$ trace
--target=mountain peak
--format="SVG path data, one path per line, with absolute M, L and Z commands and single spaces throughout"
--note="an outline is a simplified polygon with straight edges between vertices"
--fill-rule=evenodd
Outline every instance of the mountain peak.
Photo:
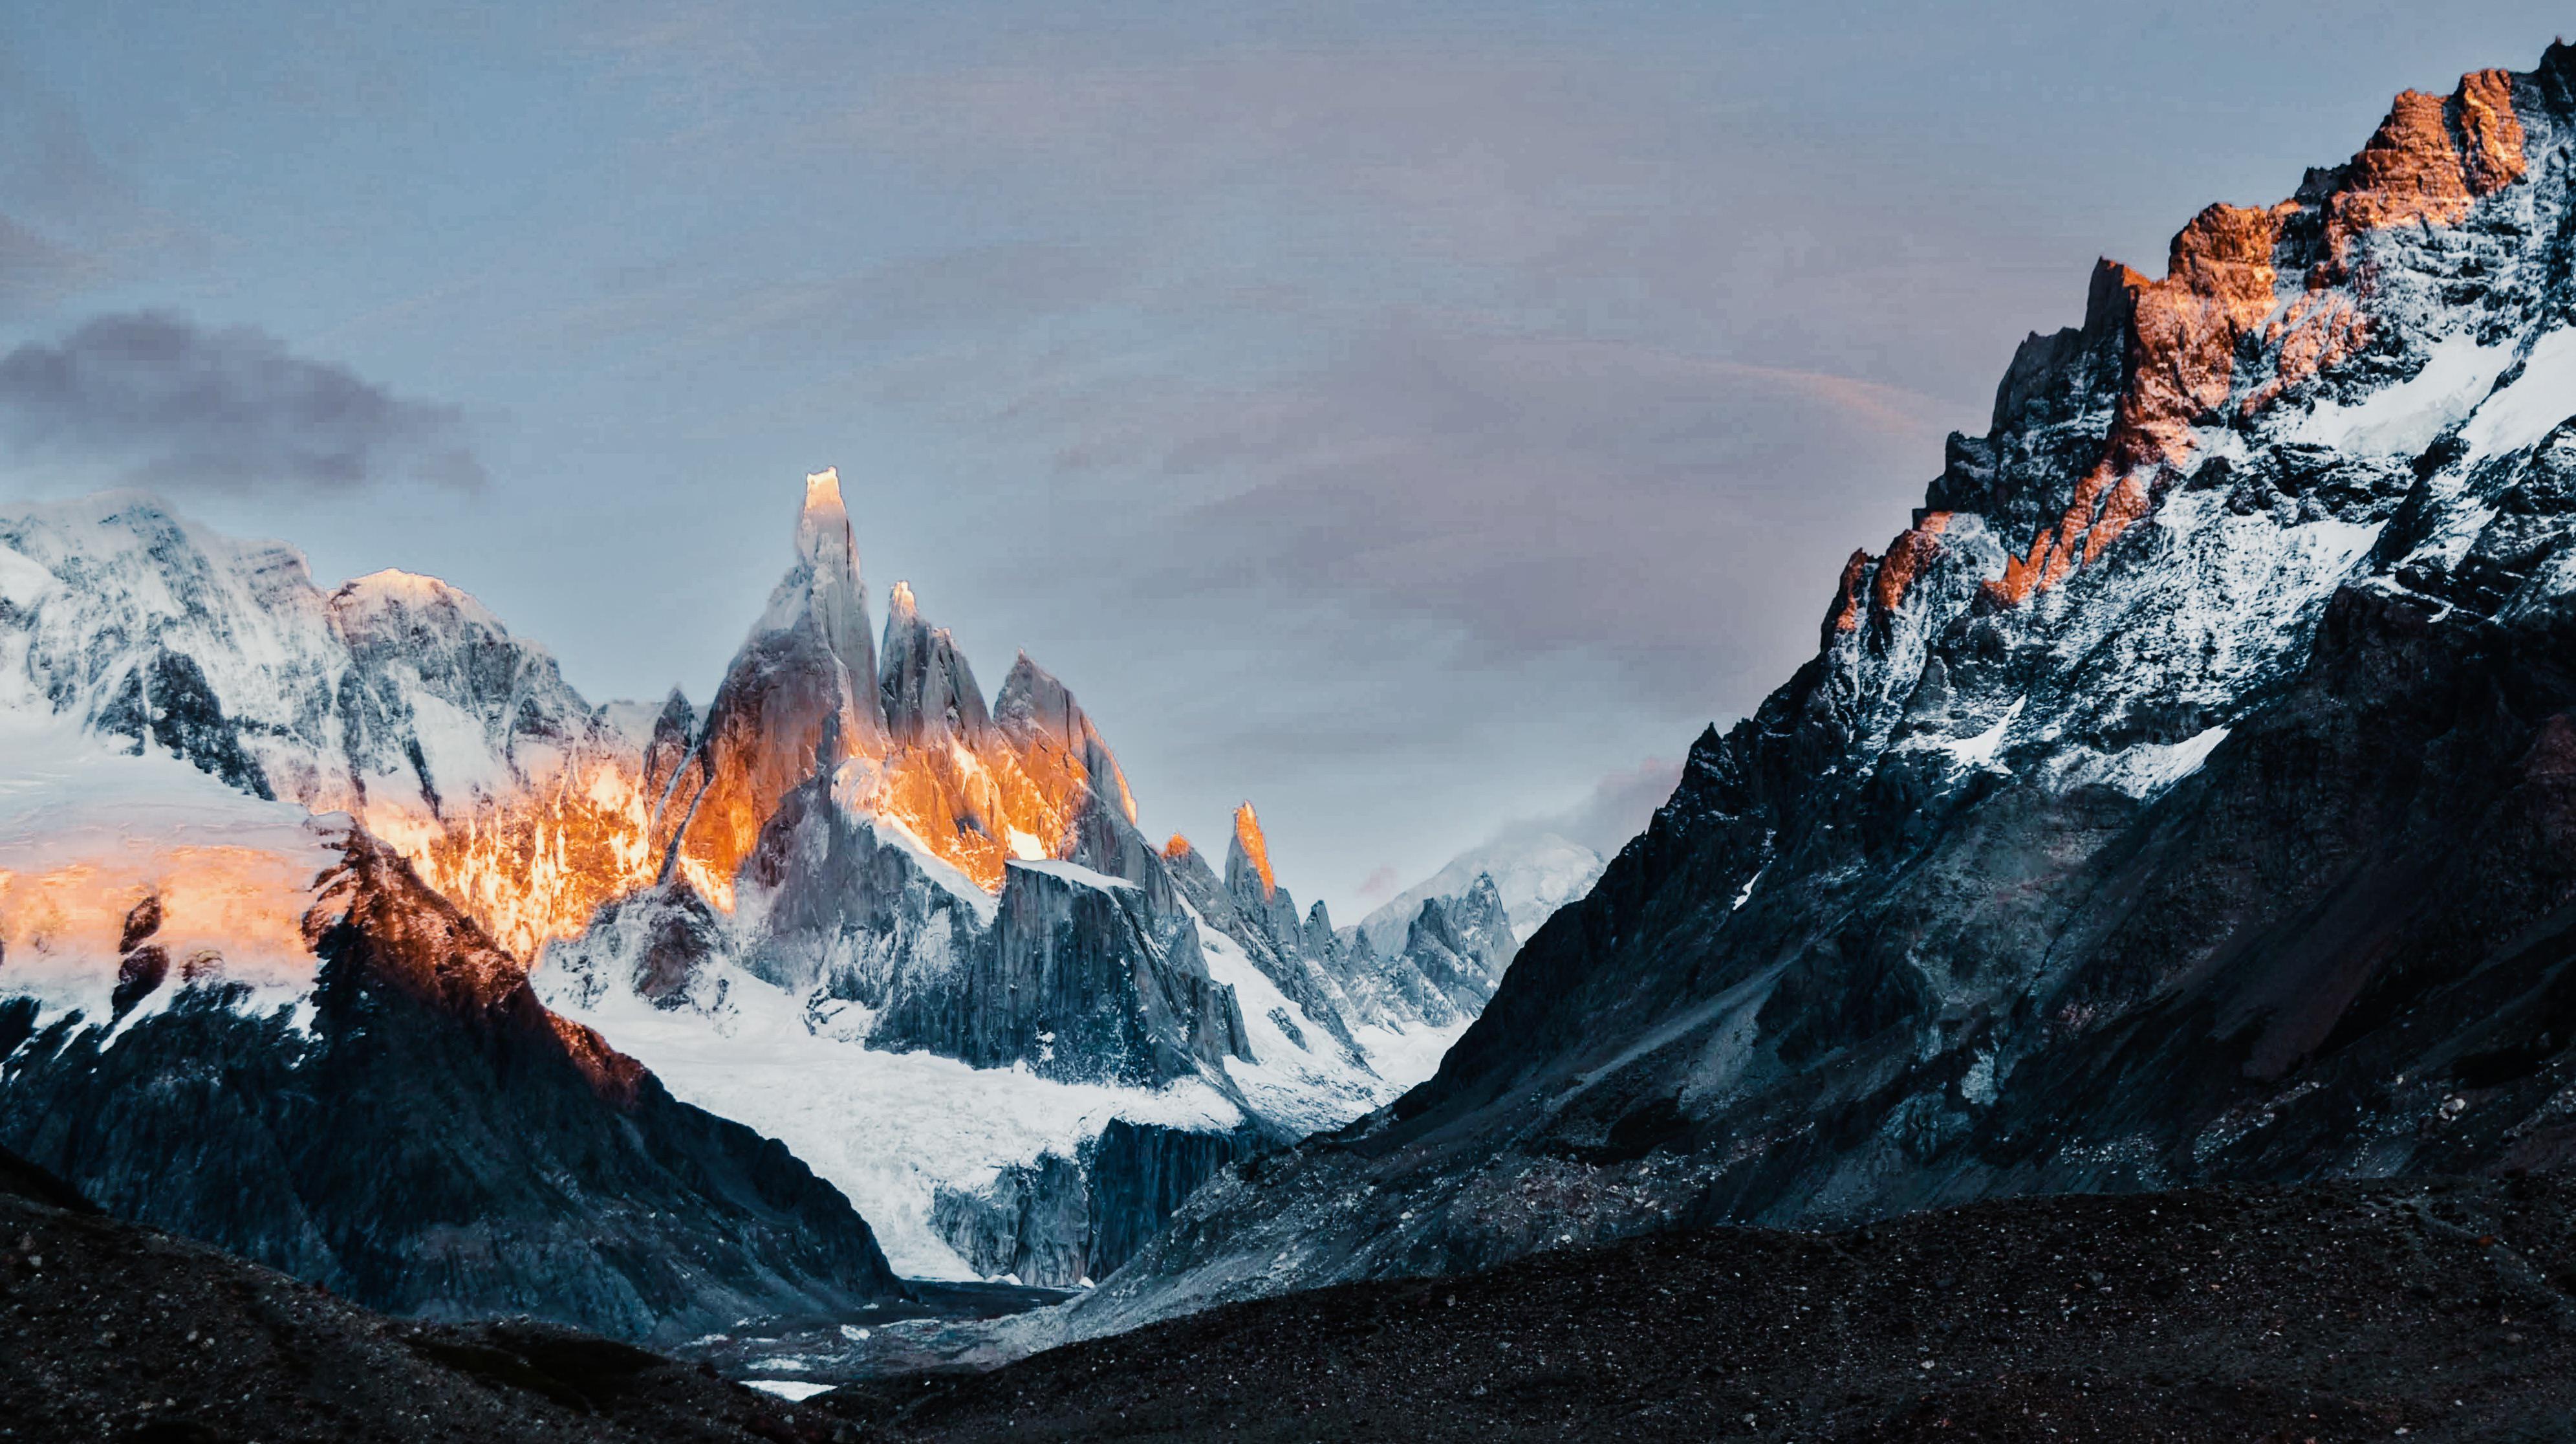
M 828 467 L 807 475 L 804 501 L 801 509 L 798 533 L 799 552 L 809 561 L 817 560 L 819 550 L 838 540 L 844 545 L 846 554 L 855 550 L 848 515 L 841 493 L 837 468 Z
M 2363 308 L 2375 235 L 2460 227 L 2481 200 L 2526 178 L 2530 137 L 2518 112 L 2512 73 L 2487 69 L 2465 75 L 2449 97 L 2404 91 L 2365 145 L 2342 167 L 2312 172 L 2297 194 L 2270 207 L 2207 206 L 2175 235 L 2162 280 L 2105 263 L 2081 341 L 2091 341 L 2104 320 L 2119 332 L 2125 358 L 2111 396 L 2091 390 L 2100 373 L 2090 346 L 2066 335 L 2025 347 L 2003 389 L 2015 398 L 2054 388 L 2110 403 L 2109 426 L 2096 459 L 2065 498 L 2045 506 L 2026 547 L 1984 586 L 1991 605 L 2015 606 L 2095 561 L 2128 529 L 2154 512 L 2166 488 L 2158 482 L 2197 463 L 2209 428 L 2253 418 L 2286 398 L 2310 393 L 2323 374 L 2373 345 L 2373 328 Z M 2063 385 L 2081 371 L 2085 384 Z
M 346 630 L 363 618 L 422 613 L 452 614 L 458 621 L 497 633 L 507 633 L 498 617 L 468 593 L 436 577 L 387 568 L 343 583 L 330 597 L 330 610 Z
M 1051 744 L 1080 765 L 1093 786 L 1110 799 L 1131 825 L 1137 814 L 1132 795 L 1119 764 L 1090 719 L 1064 685 L 1021 650 L 994 701 L 991 714 L 995 726 L 1025 750 L 1040 742 Z
M 855 707 L 842 721 L 847 745 L 865 745 L 875 735 L 878 713 L 869 694 L 877 672 L 860 557 L 835 467 L 809 474 L 795 535 L 799 561 L 775 590 L 762 625 L 764 631 L 809 630 L 843 669 Z
M 1267 900 L 1276 894 L 1275 876 L 1267 854 L 1266 840 L 1253 805 L 1247 800 L 1240 804 L 1234 815 L 1233 852 L 1236 859 L 1258 877 L 1263 898 Z M 1229 874 L 1239 872 L 1239 867 L 1229 865 Z
M 899 581 L 892 590 L 877 675 L 879 698 L 889 736 L 898 743 L 943 744 L 952 737 L 975 743 L 990 729 L 990 716 L 970 667 L 947 630 L 930 626 L 921 618 L 916 599 L 908 583 Z

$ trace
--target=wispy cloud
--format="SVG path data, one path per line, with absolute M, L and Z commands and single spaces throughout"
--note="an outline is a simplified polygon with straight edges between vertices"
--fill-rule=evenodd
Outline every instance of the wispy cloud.
M 130 175 L 101 155 L 71 103 L 27 70 L 0 40 L 0 227 L 0 321 L 33 316 L 85 289 L 124 276 L 192 241 L 183 226 L 144 200 Z
M 472 490 L 486 477 L 467 442 L 460 409 L 401 398 L 340 365 L 293 354 L 280 340 L 250 327 L 207 330 L 175 314 L 142 312 L 89 319 L 57 342 L 24 344 L 0 357 L 0 433 L 21 461 L 175 490 L 345 490 L 399 481 Z
M 1592 848 L 1606 857 L 1615 855 L 1671 796 L 1679 782 L 1683 765 L 1669 758 L 1652 758 L 1602 777 L 1579 803 L 1558 813 L 1508 824 L 1496 834 L 1497 839 L 1539 833 L 1553 833 Z

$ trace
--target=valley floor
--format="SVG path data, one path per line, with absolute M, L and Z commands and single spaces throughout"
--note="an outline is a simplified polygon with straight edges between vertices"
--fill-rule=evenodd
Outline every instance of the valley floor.
M 796 1406 L 620 1344 L 528 1322 L 447 1326 L 384 1318 L 195 1244 L 99 1217 L 0 1154 L 0 1439 L 236 1444 L 252 1440 L 719 1440 L 822 1441 L 1619 1439 L 1904 1440 L 2562 1440 L 2576 1433 L 2576 1178 L 2534 1177 L 1990 1202 L 1834 1236 L 1718 1229 L 1545 1255 L 1474 1276 L 1345 1286 L 1215 1311 L 1043 1354 L 989 1374 L 925 1374 L 851 1387 Z
M 1468 1277 L 1346 1286 L 1240 1305 L 1042 1354 L 997 1372 L 857 1385 L 813 1401 L 886 1440 L 1436 1440 L 1565 1439 L 2341 1441 L 2367 1439 L 2541 1441 L 2576 1437 L 2576 1180 L 2519 1178 L 1995 1201 L 1833 1236 L 1718 1229 L 1545 1255 Z

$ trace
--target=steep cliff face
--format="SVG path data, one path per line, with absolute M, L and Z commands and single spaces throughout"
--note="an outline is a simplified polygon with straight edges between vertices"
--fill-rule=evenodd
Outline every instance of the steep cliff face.
M 14 785 L 0 822 L 0 1140 L 72 1181 L 114 1213 L 196 1236 L 378 1307 L 448 1318 L 526 1312 L 632 1337 L 683 1338 L 747 1315 L 841 1310 L 900 1290 L 869 1230 L 843 1198 L 770 1139 L 675 1101 L 645 1068 L 538 1004 L 522 967 L 390 849 L 350 824 L 233 794 L 165 759 L 108 758 L 68 733 L 10 729 Z
M 1153 911 L 1141 886 L 1069 862 L 1014 863 L 1000 898 L 991 946 L 969 957 L 961 984 L 948 999 L 917 990 L 888 1022 L 942 1052 L 987 1067 L 1028 1060 L 1041 1076 L 1062 1076 L 1146 1087 L 1220 1068 L 1229 1057 L 1251 1057 L 1232 992 L 1210 981 L 1194 930 L 1181 916 Z
M 762 827 L 788 791 L 853 755 L 883 750 L 875 655 L 858 552 L 834 470 L 809 475 L 796 533 L 796 563 L 775 587 L 766 609 L 720 685 L 696 741 L 653 817 L 653 836 L 665 853 L 664 876 L 679 875 L 721 907 L 731 907 L 735 871 L 756 844 Z
M 731 909 L 737 874 L 789 793 L 812 779 L 829 776 L 847 805 L 903 832 L 922 849 L 992 894 L 1001 891 L 1008 861 L 1072 857 L 1078 820 L 1096 796 L 1132 825 L 1135 806 L 1113 756 L 1064 686 L 1022 655 L 988 712 L 970 667 L 948 633 L 925 622 L 909 584 L 898 584 L 888 613 L 882 660 L 868 638 L 864 580 L 835 471 L 812 475 L 798 529 L 798 558 L 727 673 L 653 823 L 670 859 L 664 875 L 683 879 L 722 908 Z
M 2473 74 L 2450 97 L 2403 96 L 2363 152 L 2268 211 L 2213 207 L 2181 232 L 2163 280 L 2103 266 L 2081 327 L 2026 342 L 1999 388 L 1991 433 L 1957 438 L 1916 522 L 1881 555 L 1857 554 L 1831 594 L 1818 656 L 1738 726 L 1700 739 L 1676 794 L 1588 896 L 1540 929 L 1434 1079 L 1350 1133 L 1207 1193 L 1143 1266 L 1079 1310 L 1099 1327 L 1209 1299 L 1349 1276 L 1471 1267 L 1544 1246 L 1695 1221 L 1825 1222 L 1998 1193 L 2552 1164 L 2576 1149 L 2559 1100 L 2573 1073 L 2563 908 L 2576 898 L 2562 760 L 2576 696 L 2576 289 L 2570 289 L 2576 51 L 2555 47 L 2533 74 Z
M 1111 1275 L 1153 1237 L 1196 1188 L 1221 1169 L 1255 1154 L 1262 1140 L 1249 1129 L 1226 1133 L 1164 1127 L 1116 1119 L 1069 1157 L 1049 1151 L 1031 1163 L 1004 1167 L 992 1183 L 977 1191 L 943 1188 L 933 1204 L 933 1222 L 973 1267 L 990 1276 L 1009 1276 L 1028 1284 L 1070 1289 Z

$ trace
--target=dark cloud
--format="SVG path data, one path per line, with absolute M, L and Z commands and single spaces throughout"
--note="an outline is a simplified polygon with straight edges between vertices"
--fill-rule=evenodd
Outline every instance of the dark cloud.
M 481 487 L 485 473 L 468 446 L 460 409 L 400 398 L 340 365 L 294 355 L 280 340 L 249 326 L 210 331 L 176 315 L 146 312 L 95 317 L 55 343 L 26 343 L 0 358 L 0 434 L 23 460 L 88 472 L 105 469 L 129 481 L 169 490 L 343 490 L 401 481 L 464 489 Z

